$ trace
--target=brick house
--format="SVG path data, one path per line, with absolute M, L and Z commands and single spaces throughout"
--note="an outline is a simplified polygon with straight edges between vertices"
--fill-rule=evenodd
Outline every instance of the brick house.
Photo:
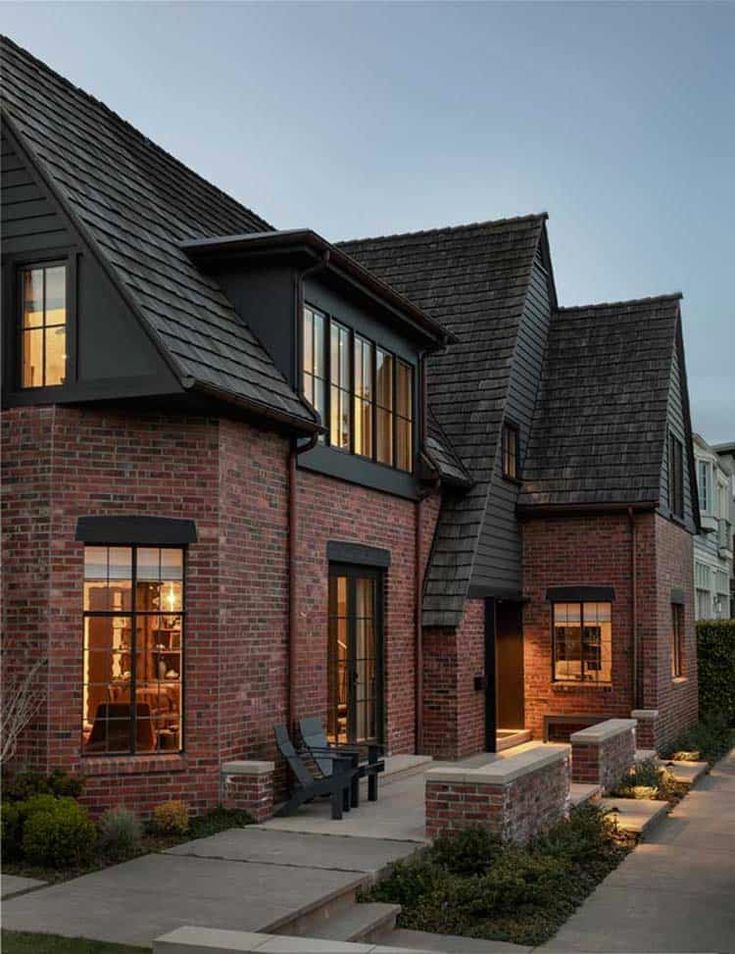
M 452 757 L 534 736 L 558 738 L 563 727 L 642 710 L 650 744 L 663 742 L 696 716 L 696 666 L 692 632 L 691 535 L 698 525 L 678 297 L 578 310 L 557 307 L 544 215 L 335 246 L 309 230 L 281 232 L 180 164 L 100 103 L 3 39 L 2 161 L 3 341 L 3 678 L 12 681 L 45 659 L 36 681 L 43 707 L 21 740 L 15 763 L 45 771 L 58 766 L 84 775 L 90 804 L 125 801 L 145 811 L 164 798 L 183 797 L 198 811 L 220 800 L 220 766 L 229 760 L 273 758 L 272 725 L 319 712 L 334 740 L 381 741 L 389 753 L 423 752 Z

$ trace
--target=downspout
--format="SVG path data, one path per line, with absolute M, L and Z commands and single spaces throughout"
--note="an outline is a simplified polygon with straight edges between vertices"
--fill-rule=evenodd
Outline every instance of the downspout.
M 631 669 L 633 710 L 640 708 L 640 696 L 638 682 L 638 659 L 639 655 L 638 636 L 637 580 L 637 538 L 634 512 L 632 507 L 628 507 L 628 513 L 631 537 L 631 579 L 632 595 L 631 604 L 632 626 L 632 662 Z
M 297 565 L 298 561 L 297 544 L 298 514 L 297 485 L 297 456 L 315 447 L 319 437 L 319 432 L 315 432 L 304 444 L 299 445 L 298 439 L 292 439 L 289 453 L 288 474 L 288 581 L 289 603 L 288 628 L 287 704 L 286 724 L 292 731 L 296 710 L 297 634 L 298 623 L 297 604 Z M 294 341 L 298 344 L 300 340 L 298 331 L 303 302 L 303 278 L 319 270 L 327 265 L 330 255 L 328 249 L 319 261 L 305 270 L 295 272 L 294 280 Z M 299 393 L 300 349 L 298 345 L 294 350 L 293 375 L 294 387 Z

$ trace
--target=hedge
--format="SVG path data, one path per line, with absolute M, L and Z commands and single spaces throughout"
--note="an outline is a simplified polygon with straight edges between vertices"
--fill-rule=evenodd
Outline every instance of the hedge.
M 719 715 L 726 716 L 730 725 L 735 725 L 735 620 L 706 620 L 696 623 L 700 719 Z

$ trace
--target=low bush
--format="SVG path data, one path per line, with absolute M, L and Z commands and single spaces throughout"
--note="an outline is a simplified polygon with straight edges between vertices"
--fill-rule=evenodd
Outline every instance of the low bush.
M 97 836 L 96 829 L 86 810 L 70 797 L 55 799 L 45 805 L 39 804 L 41 799 L 46 799 L 51 797 L 40 795 L 25 804 L 35 803 L 27 813 L 23 827 L 22 848 L 26 861 L 34 865 L 56 868 L 80 866 L 89 863 L 95 855 Z
M 366 898 L 402 904 L 399 926 L 438 933 L 509 941 L 528 946 L 539 944 L 551 937 L 574 909 L 623 858 L 634 843 L 632 838 L 619 833 L 614 822 L 593 805 L 576 808 L 569 818 L 525 848 L 499 844 L 497 839 L 475 828 L 460 834 L 440 837 L 422 855 L 392 865 L 388 877 L 372 888 Z
M 206 837 L 231 828 L 245 827 L 254 823 L 254 819 L 247 811 L 235 809 L 227 809 L 222 806 L 218 807 L 203 815 L 195 817 L 189 822 L 188 833 L 192 838 Z
M 704 620 L 696 624 L 699 701 L 700 716 L 705 720 L 722 718 L 728 726 L 735 726 L 735 620 Z
M 155 834 L 170 835 L 177 835 L 186 833 L 189 825 L 188 808 L 182 801 L 171 800 L 154 807 L 151 823 L 151 829 Z
M 16 802 L 3 801 L 0 810 L 1 815 L 2 843 L 3 858 L 7 861 L 17 860 L 21 855 L 22 823 L 20 811 Z
M 99 843 L 100 850 L 108 857 L 114 860 L 122 860 L 135 854 L 140 847 L 143 832 L 141 823 L 135 812 L 122 806 L 106 810 L 98 820 Z
M 22 772 L 3 780 L 3 800 L 20 802 L 25 801 L 37 795 L 49 795 L 59 797 L 67 797 L 78 798 L 83 791 L 83 781 L 79 778 L 72 776 L 60 769 L 55 769 L 48 775 L 32 772 Z
M 662 749 L 662 756 L 666 759 L 679 758 L 683 756 L 691 756 L 681 760 L 694 761 L 704 760 L 712 764 L 725 756 L 735 744 L 735 730 L 724 713 L 707 715 L 698 723 L 681 736 L 671 745 Z
M 661 766 L 655 759 L 647 759 L 637 763 L 634 767 L 611 792 L 614 797 L 625 798 L 631 798 L 640 800 L 651 799 L 674 803 L 680 800 L 687 791 L 687 785 L 677 782 L 674 776 L 665 766 Z

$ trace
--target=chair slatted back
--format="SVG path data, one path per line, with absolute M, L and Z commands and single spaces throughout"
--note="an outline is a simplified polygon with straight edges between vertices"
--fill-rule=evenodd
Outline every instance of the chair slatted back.
M 286 726 L 282 725 L 275 725 L 274 729 L 277 745 L 279 750 L 286 760 L 291 770 L 300 784 L 304 787 L 312 786 L 314 778 L 303 760 L 297 752 L 289 736 Z
M 302 738 L 307 748 L 312 749 L 326 749 L 329 747 L 326 735 L 319 716 L 313 716 L 311 717 L 305 717 L 299 720 L 299 727 Z M 333 760 L 327 757 L 321 757 L 314 755 L 314 759 L 320 771 L 326 776 L 332 775 L 333 770 Z

